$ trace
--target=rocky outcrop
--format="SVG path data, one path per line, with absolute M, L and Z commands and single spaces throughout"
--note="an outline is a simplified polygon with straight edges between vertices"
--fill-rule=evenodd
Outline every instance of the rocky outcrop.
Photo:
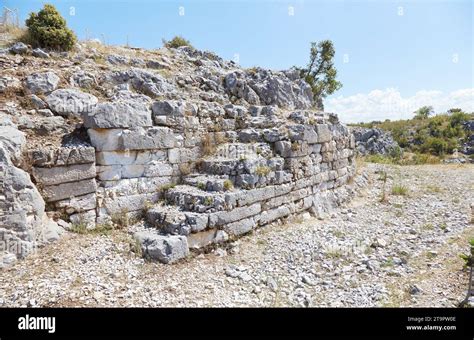
M 400 150 L 398 143 L 393 139 L 391 133 L 390 133 L 378 128 L 369 128 L 355 127 L 350 129 L 355 136 L 356 146 L 357 152 L 362 155 L 375 154 L 388 155 L 393 152 Z
M 39 245 L 58 239 L 61 229 L 58 225 L 47 217 L 45 213 L 45 202 L 35 186 L 31 181 L 29 174 L 16 166 L 19 161 L 22 149 L 26 141 L 24 134 L 17 129 L 15 125 L 11 124 L 6 126 L 0 126 L 0 244 L 0 267 L 4 267 L 34 251 Z

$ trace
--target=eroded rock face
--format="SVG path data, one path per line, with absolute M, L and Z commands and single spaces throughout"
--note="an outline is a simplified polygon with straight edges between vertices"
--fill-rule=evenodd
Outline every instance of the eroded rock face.
M 258 68 L 252 72 L 248 72 L 236 71 L 229 74 L 225 77 L 224 85 L 227 91 L 235 97 L 244 99 L 249 104 L 275 105 L 290 109 L 306 109 L 312 107 L 312 94 L 311 89 L 307 83 L 300 79 L 292 80 L 287 77 L 284 73 L 278 72 L 274 72 Z
M 20 156 L 22 148 L 26 141 L 24 134 L 17 130 L 15 126 L 0 126 L 0 267 L 8 265 L 34 251 L 39 245 L 56 240 L 61 232 L 60 228 L 45 215 L 45 204 L 43 199 L 36 187 L 31 181 L 29 174 L 15 166 Z
M 364 128 L 358 127 L 350 129 L 353 131 L 355 138 L 357 151 L 362 155 L 375 154 L 388 155 L 395 150 L 395 151 L 399 149 L 399 145 L 392 137 L 390 133 L 377 128 Z

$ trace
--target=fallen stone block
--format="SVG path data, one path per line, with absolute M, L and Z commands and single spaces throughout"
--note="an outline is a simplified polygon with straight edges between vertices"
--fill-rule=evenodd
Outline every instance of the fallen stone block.
M 164 236 L 152 231 L 143 231 L 135 234 L 134 236 L 140 244 L 144 257 L 161 262 L 166 264 L 175 262 L 188 256 L 189 252 L 187 237 L 179 235 Z

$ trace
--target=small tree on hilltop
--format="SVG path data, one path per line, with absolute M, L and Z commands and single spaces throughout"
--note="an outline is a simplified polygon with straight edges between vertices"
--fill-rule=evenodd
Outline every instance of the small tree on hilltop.
M 32 12 L 26 22 L 26 26 L 28 27 L 29 39 L 32 45 L 36 45 L 36 46 L 61 50 L 70 50 L 73 48 L 76 41 L 76 37 L 72 31 L 67 26 L 65 20 L 53 5 L 45 4 L 43 8 L 37 13 Z
M 325 40 L 318 43 L 314 42 L 311 43 L 310 58 L 308 65 L 306 68 L 299 69 L 301 78 L 303 78 L 311 87 L 313 94 L 313 99 L 319 109 L 323 109 L 322 99 L 340 89 L 343 85 L 338 81 L 336 80 L 337 70 L 335 69 L 333 60 L 334 58 L 335 52 L 332 41 L 328 40 Z
M 163 39 L 163 43 L 165 47 L 170 48 L 176 48 L 180 47 L 185 46 L 193 47 L 190 42 L 190 41 L 186 39 L 181 36 L 175 36 L 174 38 L 169 41 L 167 41 Z
M 429 116 L 433 114 L 434 112 L 434 110 L 432 106 L 423 106 L 414 112 L 415 116 L 414 118 L 417 119 L 421 119 L 421 120 L 429 118 Z

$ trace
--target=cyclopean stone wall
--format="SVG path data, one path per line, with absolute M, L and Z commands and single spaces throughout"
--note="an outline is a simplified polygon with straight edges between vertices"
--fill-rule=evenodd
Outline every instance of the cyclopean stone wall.
M 296 69 L 278 72 L 258 68 L 244 69 L 211 53 L 185 47 L 147 54 L 149 59 L 162 61 L 137 63 L 122 58 L 106 58 L 108 64 L 100 68 L 84 51 L 82 67 L 87 68 L 87 74 L 66 63 L 69 81 L 59 82 L 59 77 L 52 71 L 29 74 L 23 81 L 24 91 L 40 105 L 47 117 L 34 114 L 31 119 L 18 112 L 25 129 L 34 128 L 46 119 L 59 118 L 60 126 L 52 126 L 48 131 L 61 138 L 60 148 L 32 147 L 28 152 L 32 178 L 44 199 L 43 206 L 38 206 L 38 216 L 46 210 L 76 225 L 89 228 L 110 223 L 118 224 L 125 218 L 137 218 L 144 222 L 143 229 L 137 224 L 132 228 L 145 256 L 167 263 L 175 261 L 188 255 L 191 249 L 201 248 L 226 241 L 278 220 L 307 211 L 319 215 L 349 198 L 352 193 L 350 182 L 355 173 L 354 154 L 355 144 L 354 137 L 335 115 L 311 110 L 314 105 L 311 89 Z M 41 93 L 44 99 L 32 97 L 31 93 Z
M 56 210 L 65 212 L 73 223 L 103 224 L 111 222 L 116 215 L 143 216 L 150 228 L 136 234 L 146 255 L 166 263 L 174 261 L 188 254 L 189 249 L 200 248 L 239 236 L 259 227 L 290 215 L 308 211 L 319 215 L 350 197 L 350 192 L 345 185 L 354 175 L 354 138 L 335 115 L 305 110 L 285 112 L 273 106 L 241 106 L 229 104 L 218 110 L 212 110 L 212 117 L 204 107 L 187 105 L 185 101 L 161 100 L 141 108 L 126 101 L 99 104 L 84 120 L 92 147 L 63 148 L 52 151 L 36 151 L 32 156 L 34 166 L 32 173 L 47 203 Z

